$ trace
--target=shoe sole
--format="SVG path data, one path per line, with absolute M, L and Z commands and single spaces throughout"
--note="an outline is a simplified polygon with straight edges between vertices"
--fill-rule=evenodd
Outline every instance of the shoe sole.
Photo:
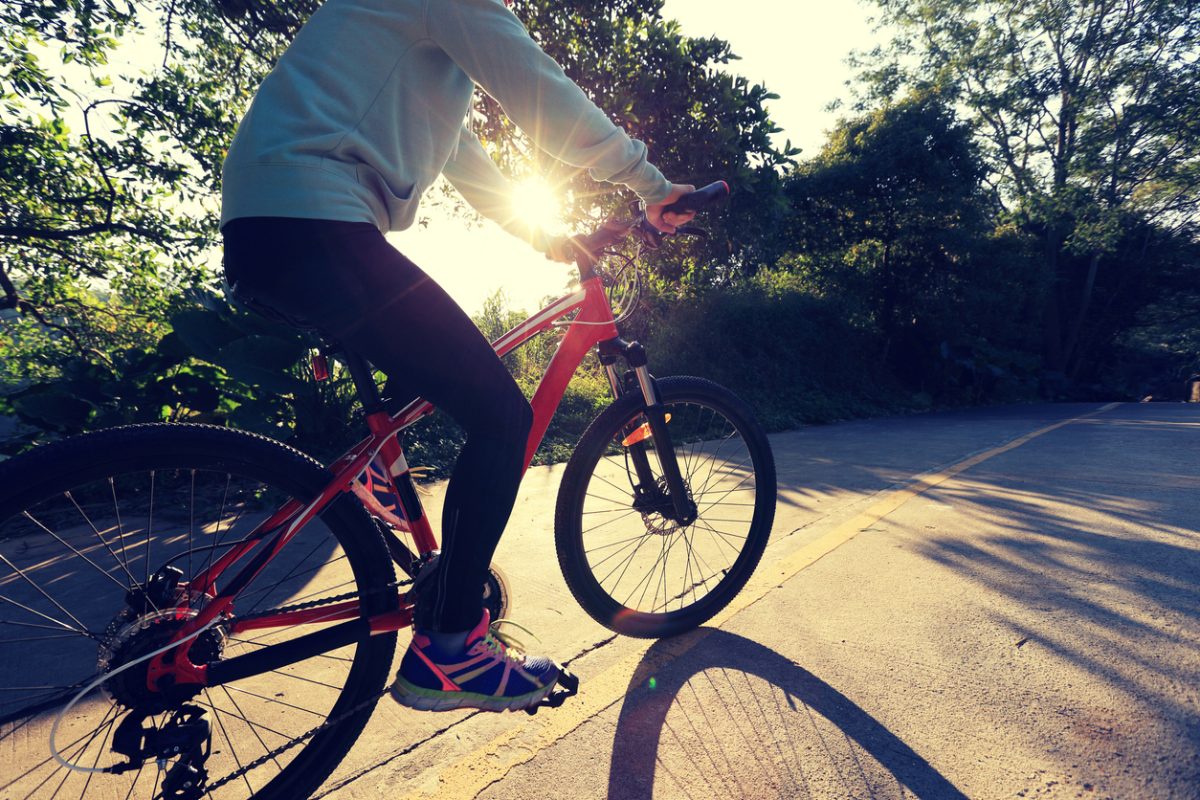
M 412 684 L 398 674 L 390 689 L 390 695 L 394 701 L 401 705 L 418 710 L 431 711 L 450 711 L 465 708 L 471 708 L 495 712 L 524 710 L 539 704 L 551 693 L 557 684 L 557 677 L 545 687 L 525 694 L 509 697 L 498 697 L 463 691 L 459 692 L 447 692 L 425 689 Z

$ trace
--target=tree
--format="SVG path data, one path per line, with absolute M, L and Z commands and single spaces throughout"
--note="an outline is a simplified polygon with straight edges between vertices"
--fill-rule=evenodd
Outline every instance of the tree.
M 985 171 L 970 126 L 961 122 L 938 94 L 921 90 L 861 116 L 840 121 L 817 157 L 804 163 L 785 183 L 794 213 L 786 235 L 800 255 L 786 262 L 820 295 L 840 295 L 882 334 L 881 360 L 913 388 L 931 391 L 930 365 L 939 361 L 939 349 L 962 344 L 973 335 L 999 346 L 1012 343 L 1011 329 L 979 329 L 980 287 L 987 286 L 987 294 L 1028 294 L 1027 287 L 1011 287 L 1012 275 L 992 274 L 984 254 L 995 247 L 981 181 Z
M 26 416 L 53 434 L 126 419 L 188 418 L 197 415 L 275 430 L 281 421 L 303 428 L 299 393 L 267 390 L 247 377 L 245 347 L 181 350 L 173 329 L 201 299 L 214 306 L 216 229 L 222 158 L 253 92 L 320 0 L 15 0 L 0 5 L 0 296 L 4 390 L 0 411 L 33 410 L 40 402 L 54 420 Z M 733 56 L 719 40 L 688 40 L 659 17 L 660 3 L 645 1 L 608 6 L 575 2 L 527 3 L 521 8 L 538 37 L 591 83 L 592 94 L 618 121 L 635 125 L 679 177 L 730 177 L 747 198 L 771 184 L 779 157 L 766 140 L 773 129 L 762 107 L 767 91 L 714 71 Z M 479 99 L 484 116 L 497 122 L 491 130 L 497 156 L 519 154 L 523 145 L 513 130 L 500 125 L 485 97 Z M 65 400 L 53 381 L 103 386 L 105 391 Z M 611 208 L 611 198 L 582 194 L 580 209 Z M 581 35 L 570 33 L 577 18 L 598 20 Z M 525 166 L 510 156 L 502 165 L 514 173 Z M 662 80 L 648 78 L 647 63 L 660 67 Z M 219 390 L 219 398 L 196 387 L 199 380 Z M 273 354 L 299 354 L 303 348 L 276 347 Z M 127 398 L 145 389 L 143 400 L 129 406 Z M 711 252 L 727 255 L 724 236 Z M 135 67 L 119 65 L 131 54 L 139 57 Z M 714 263 L 697 250 L 692 263 Z
M 721 69 L 736 59 L 728 43 L 716 38 L 684 37 L 677 23 L 661 18 L 662 0 L 620 0 L 608 4 L 587 0 L 515 0 L 514 10 L 525 22 L 534 38 L 617 124 L 648 145 L 652 160 L 673 180 L 701 185 L 723 178 L 735 189 L 729 212 L 700 221 L 713 235 L 708 241 L 673 245 L 668 259 L 649 259 L 671 281 L 680 277 L 679 264 L 690 270 L 689 281 L 702 285 L 726 283 L 772 259 L 762 246 L 787 213 L 778 176 L 798 152 L 788 145 L 779 150 L 770 139 L 777 131 L 763 103 L 776 97 L 765 88 Z M 484 120 L 484 136 L 497 144 L 502 162 L 531 161 L 573 189 L 578 215 L 613 212 L 618 204 L 610 186 L 597 184 L 584 175 L 552 164 L 507 122 L 496 103 L 483 96 L 478 104 Z
M 994 195 L 1012 221 L 1038 242 L 1049 288 L 1043 310 L 1043 350 L 1048 367 L 1078 378 L 1096 371 L 1096 352 L 1119 333 L 1112 310 L 1129 302 L 1138 286 L 1152 281 L 1156 266 L 1149 256 L 1154 232 L 1181 232 L 1194 220 L 1200 200 L 1197 172 L 1200 168 L 1200 60 L 1200 4 L 1192 0 L 879 0 L 882 25 L 897 31 L 892 44 L 862 58 L 868 102 L 892 95 L 904 85 L 934 85 L 969 111 L 985 144 Z

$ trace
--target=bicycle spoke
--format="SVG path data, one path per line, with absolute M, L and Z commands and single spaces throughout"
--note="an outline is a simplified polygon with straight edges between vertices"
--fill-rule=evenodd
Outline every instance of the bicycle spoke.
M 84 733 L 74 740 L 58 749 L 64 754 L 68 761 L 74 761 L 87 747 L 95 738 L 110 716 L 115 711 L 115 706 L 110 706 L 99 726 L 89 733 Z M 40 761 L 13 778 L 7 783 L 0 785 L 0 791 L 6 790 L 22 779 L 31 775 L 43 767 L 53 762 L 53 757 L 48 755 Z M 25 795 L 24 798 L 29 798 L 64 768 L 56 764 L 54 769 Z M 74 752 L 70 750 L 85 739 L 87 739 L 83 746 Z
M 619 492 L 625 491 L 622 488 L 614 484 L 610 481 L 605 478 L 601 475 L 594 473 L 592 477 L 597 478 Z
M 276 698 L 270 698 L 239 686 L 235 684 L 227 684 L 222 687 L 230 690 L 249 695 L 265 702 L 276 704 L 304 712 L 311 715 L 324 718 L 326 715 L 308 708 L 283 701 Z
M 226 687 L 222 686 L 223 691 L 238 712 L 235 716 L 245 722 L 250 728 L 255 737 L 263 748 L 264 752 L 270 752 L 271 750 L 263 739 L 259 731 L 264 730 L 277 736 L 286 741 L 292 738 L 265 725 L 251 721 Z M 278 762 L 277 758 L 272 755 L 271 759 L 281 771 L 282 767 Z
M 740 548 L 726 541 L 728 537 L 744 539 L 746 537 L 737 537 L 715 529 L 705 523 L 701 522 L 709 533 L 711 538 L 716 542 L 722 543 L 732 551 L 736 555 L 740 552 Z M 716 536 L 723 537 L 717 540 Z
M 68 543 L 34 517 L 26 510 L 23 515 L 71 551 L 90 565 L 98 572 L 107 579 L 116 585 L 123 593 L 130 588 L 114 578 L 110 574 L 73 546 Z
M 6 601 L 23 609 L 55 623 L 53 626 L 7 620 L 0 621 L 2 624 L 58 631 L 64 629 L 72 631 L 74 635 L 78 635 L 95 639 L 95 635 L 87 631 L 78 630 L 67 625 L 8 598 L 0 594 L 0 600 Z M 64 634 L 64 638 L 73 638 L 73 636 Z
M 222 539 L 221 526 L 224 517 L 232 476 L 227 472 L 220 510 L 218 512 L 216 522 L 216 528 L 213 534 L 216 542 L 210 550 L 204 569 L 204 574 L 208 575 L 211 569 L 216 550 L 221 546 Z M 232 530 L 240 519 L 245 507 L 244 504 L 238 515 L 227 530 Z
M 132 588 L 137 582 L 128 568 L 127 562 L 118 557 L 96 526 L 75 499 L 69 490 L 65 495 L 79 512 L 94 534 L 122 570 L 129 578 L 129 584 L 125 588 Z M 119 541 L 124 551 L 123 533 L 119 530 Z
M 112 731 L 111 727 L 105 734 L 97 751 L 96 756 L 93 760 L 92 769 L 98 768 L 100 760 L 104 753 L 107 742 Z M 88 773 L 84 785 L 81 790 L 79 800 L 84 800 L 87 790 L 90 785 L 95 773 Z
M 635 585 L 633 590 L 627 598 L 621 604 L 627 605 L 633 594 L 645 580 L 647 588 L 643 588 L 642 595 L 639 599 L 638 607 L 640 607 L 642 602 L 651 582 L 649 579 L 653 576 L 659 564 L 664 562 L 669 551 L 669 547 L 665 536 L 661 538 L 659 555 L 646 573 L 646 577 L 641 580 Z
M 591 548 L 585 549 L 584 553 L 591 553 L 600 550 L 606 549 L 624 543 L 635 541 L 647 535 L 645 532 L 636 536 L 619 540 L 602 545 L 598 545 Z
M 150 480 L 149 507 L 146 537 L 145 556 L 145 583 L 149 584 L 150 575 L 151 553 L 151 541 L 153 533 L 153 522 L 156 470 L 149 471 Z
M 5 556 L 0 552 L 0 560 L 32 586 L 38 592 L 76 623 L 77 628 L 73 628 L 60 621 L 32 609 L 12 599 L 2 595 L 0 597 L 10 603 L 18 606 L 50 621 L 58 623 L 67 628 L 71 629 L 95 639 L 99 637 L 87 631 L 87 627 L 56 600 L 46 592 Z
M 582 533 L 586 535 L 599 529 L 620 521 L 630 516 L 639 513 L 635 510 L 630 510 L 621 516 L 606 521 L 584 531 Z
M 42 641 L 58 639 L 75 639 L 78 634 L 61 634 L 59 635 L 51 635 L 31 637 L 25 637 L 10 639 L 0 639 L 0 646 L 4 645 L 37 641 Z
M 203 692 L 208 701 L 207 705 L 213 709 L 216 720 L 229 747 L 232 756 L 239 770 L 243 769 L 242 762 L 238 755 L 232 740 L 229 736 L 220 715 L 217 710 L 212 704 L 211 696 L 207 688 Z M 242 777 L 250 793 L 253 794 L 254 790 L 250 783 L 247 775 L 243 772 Z
M 611 559 L 618 556 L 630 546 L 629 542 L 644 542 L 650 534 L 646 533 L 639 536 L 626 540 L 627 544 L 619 550 L 607 556 L 598 562 L 592 564 L 593 571 L 598 568 Z
M 598 581 L 603 587 L 606 583 L 608 578 L 618 569 L 622 570 L 621 574 L 614 585 L 619 585 L 633 560 L 642 546 L 650 536 L 640 538 L 641 539 L 625 561 L 613 568 L 604 578 Z
M 703 481 L 699 494 L 702 494 L 706 492 L 714 479 L 714 474 L 717 470 L 718 462 L 722 469 L 726 469 L 728 465 L 728 461 L 717 461 L 714 455 L 706 475 Z M 748 465 L 752 457 L 748 452 L 746 458 L 739 463 L 732 471 L 736 471 L 743 468 Z
M 706 511 L 711 508 L 720 503 L 723 498 L 734 492 L 739 490 L 742 485 L 753 476 L 752 475 L 748 475 L 733 488 L 723 493 L 717 500 L 710 502 L 708 506 L 706 506 L 704 510 Z
M 260 588 L 254 588 L 254 602 L 246 612 L 249 613 L 258 609 L 262 601 L 281 584 L 292 577 L 299 565 L 303 563 L 325 544 L 324 542 L 319 540 L 307 553 L 292 566 L 288 572 L 273 585 L 264 589 Z M 239 598 L 244 602 L 248 602 L 250 598 L 244 596 Z M 244 594 L 247 589 L 243 589 Z
M 130 577 L 130 587 L 137 585 L 137 582 L 128 568 L 128 556 L 126 548 L 124 528 L 117 500 L 114 477 L 110 476 L 108 480 L 110 491 L 113 501 L 114 514 L 117 521 L 119 541 L 126 574 Z

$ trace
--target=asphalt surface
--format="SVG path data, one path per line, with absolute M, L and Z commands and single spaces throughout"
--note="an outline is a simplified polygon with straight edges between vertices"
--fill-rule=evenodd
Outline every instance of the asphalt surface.
M 684 636 L 656 642 L 615 637 L 578 609 L 563 582 L 554 553 L 552 515 L 562 466 L 531 469 L 497 557 L 516 594 L 510 616 L 539 634 L 537 650 L 570 663 L 583 688 L 566 706 L 536 714 L 420 713 L 382 701 L 362 737 L 318 796 L 326 798 L 609 798 L 615 800 L 694 798 L 1200 798 L 1200 406 L 1167 404 L 1025 406 L 835 424 L 772 436 L 781 490 L 772 542 L 751 584 L 710 625 Z M 424 500 L 436 523 L 441 489 Z
M 1163 404 L 1027 406 L 836 424 L 771 437 L 779 469 L 780 503 L 771 545 L 757 575 L 731 608 L 695 634 L 655 643 L 611 637 L 574 606 L 555 564 L 550 530 L 559 467 L 531 471 L 498 557 L 516 587 L 514 617 L 539 632 L 542 651 L 571 662 L 584 685 L 565 707 L 536 715 L 424 714 L 382 703 L 365 734 L 321 796 L 340 799 L 381 797 L 506 798 L 1200 798 L 1200 524 L 1200 406 Z

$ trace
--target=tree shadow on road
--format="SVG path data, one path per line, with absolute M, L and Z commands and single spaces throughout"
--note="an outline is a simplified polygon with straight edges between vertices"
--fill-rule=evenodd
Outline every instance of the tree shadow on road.
M 608 788 L 609 800 L 638 800 L 642 798 L 705 798 L 715 796 L 745 798 L 871 797 L 883 798 L 915 796 L 935 800 L 961 800 L 965 795 L 884 725 L 816 675 L 755 642 L 725 631 L 705 629 L 690 635 L 704 638 L 680 657 L 671 658 L 671 652 L 680 646 L 682 639 L 660 641 L 650 648 L 632 677 L 617 724 Z
M 1200 571 L 1200 541 L 1195 530 L 1194 492 L 1184 487 L 1165 492 L 1161 486 L 1104 485 L 1058 477 L 1013 476 L 982 472 L 935 489 L 928 496 L 952 507 L 956 516 L 950 524 L 931 519 L 915 551 L 968 577 L 971 581 L 1008 600 L 1005 613 L 995 608 L 992 617 L 1011 629 L 1011 643 L 1034 642 L 1117 687 L 1129 689 L 1194 718 L 1194 711 L 1167 687 L 1195 672 L 1180 655 L 1178 639 L 1194 635 L 1196 618 L 1200 618 L 1200 600 L 1195 591 L 1195 580 Z M 968 535 L 973 528 L 988 532 L 984 535 Z

